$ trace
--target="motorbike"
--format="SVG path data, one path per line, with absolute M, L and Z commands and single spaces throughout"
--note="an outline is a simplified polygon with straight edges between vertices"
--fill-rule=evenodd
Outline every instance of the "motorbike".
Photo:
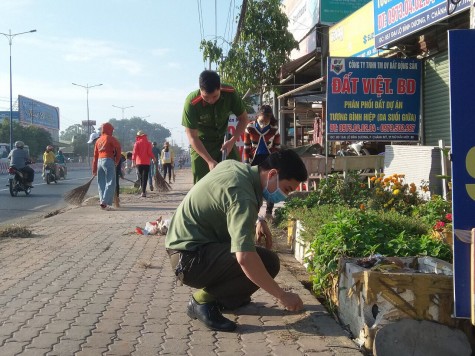
M 57 183 L 58 178 L 56 175 L 56 170 L 55 165 L 51 164 L 52 165 L 47 165 L 45 168 L 45 180 L 47 184 L 50 184 L 52 182 Z
M 58 166 L 58 180 L 63 179 L 63 180 L 66 179 L 66 169 L 64 165 L 60 164 Z
M 352 143 L 346 142 L 343 146 L 337 153 L 337 155 L 342 156 L 354 156 L 371 155 L 370 151 L 365 147 L 367 142 L 361 141 L 360 142 L 356 142 Z
M 9 173 L 9 185 L 8 183 L 10 193 L 12 197 L 16 197 L 20 191 L 24 191 L 27 196 L 30 195 L 31 191 L 31 186 L 27 185 L 25 180 L 24 173 L 17 169 L 13 166 L 10 166 L 8 171 Z

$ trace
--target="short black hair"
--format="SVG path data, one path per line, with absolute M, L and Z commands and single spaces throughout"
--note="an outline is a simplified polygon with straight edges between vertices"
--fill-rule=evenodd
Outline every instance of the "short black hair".
M 298 154 L 294 151 L 290 149 L 284 149 L 279 151 L 278 151 L 271 154 L 259 165 L 260 169 L 269 170 L 273 169 L 277 169 L 279 173 L 279 180 L 286 179 L 294 179 L 299 182 L 303 182 L 307 180 L 308 176 L 307 170 L 303 162 Z
M 218 89 L 220 89 L 221 85 L 220 76 L 214 71 L 209 70 L 205 70 L 200 74 L 199 79 L 199 88 L 207 93 L 212 93 L 216 91 Z

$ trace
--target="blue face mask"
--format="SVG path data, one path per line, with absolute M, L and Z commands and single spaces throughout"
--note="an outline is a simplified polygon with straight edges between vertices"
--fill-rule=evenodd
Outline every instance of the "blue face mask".
M 279 180 L 278 178 L 278 174 L 276 175 L 277 183 L 277 187 L 275 191 L 271 193 L 270 191 L 269 193 L 268 186 L 269 180 L 268 180 L 265 188 L 263 191 L 263 196 L 265 200 L 271 203 L 278 203 L 285 200 L 288 196 L 282 191 L 278 185 Z

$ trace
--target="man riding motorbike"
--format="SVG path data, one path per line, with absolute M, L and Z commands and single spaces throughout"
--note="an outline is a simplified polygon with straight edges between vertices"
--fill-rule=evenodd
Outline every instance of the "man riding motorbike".
M 54 153 L 53 150 L 54 149 L 52 145 L 47 145 L 46 150 L 43 155 L 43 179 L 45 179 L 45 171 L 48 166 L 52 167 L 52 171 L 55 175 L 57 174 L 56 169 L 55 160 L 56 158 Z
M 66 160 L 64 154 L 63 156 L 63 152 L 60 150 L 59 149 L 58 153 L 55 158 L 58 168 L 58 173 L 62 168 L 63 174 L 63 178 L 65 178 L 67 174 Z
M 14 167 L 18 170 L 24 174 L 25 184 L 31 188 L 34 180 L 34 170 L 26 164 L 30 164 L 30 159 L 26 150 L 24 150 L 24 141 L 15 141 L 15 148 L 9 153 L 8 157 L 10 160 L 10 166 Z

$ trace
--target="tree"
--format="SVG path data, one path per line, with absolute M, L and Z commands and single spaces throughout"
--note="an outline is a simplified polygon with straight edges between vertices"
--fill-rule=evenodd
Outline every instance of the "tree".
M 23 126 L 19 125 L 19 136 L 17 137 L 22 137 L 22 142 L 23 140 L 28 147 L 29 145 L 30 155 L 33 158 L 41 157 L 47 145 L 53 144 L 53 141 L 50 133 L 44 129 L 33 125 L 27 126 Z M 15 129 L 15 123 L 14 126 Z
M 119 141 L 122 147 L 122 151 L 131 151 L 135 142 L 136 134 L 140 129 L 147 134 L 149 141 L 155 141 L 160 144 L 164 142 L 166 138 L 171 136 L 171 132 L 160 124 L 150 123 L 139 117 L 131 117 L 133 118 L 120 120 L 114 119 L 110 119 L 109 122 L 114 126 L 114 135 Z
M 88 145 L 90 145 L 86 142 L 89 140 L 87 133 L 78 133 L 73 136 L 72 143 L 74 157 L 75 156 L 87 157 L 88 149 Z M 91 157 L 93 154 L 93 148 L 91 144 L 90 151 Z
M 281 11 L 281 0 L 248 0 L 246 11 L 240 15 L 246 18 L 240 20 L 241 26 L 238 37 L 220 66 L 223 80 L 232 85 L 242 94 L 246 93 L 249 89 L 254 93 L 258 93 L 261 98 L 264 92 L 273 91 L 278 92 L 279 77 L 278 73 L 282 65 L 289 61 L 290 52 L 298 47 L 298 43 L 287 29 L 289 20 L 286 15 Z
M 171 136 L 171 132 L 160 124 L 150 123 L 139 117 L 133 117 L 129 119 L 110 119 L 109 122 L 114 128 L 113 134 L 119 141 L 122 147 L 122 151 L 131 151 L 135 142 L 136 134 L 139 130 L 145 131 L 150 141 L 156 141 L 161 145 L 166 139 L 166 138 Z M 79 123 L 74 125 L 70 126 L 60 133 L 60 139 L 73 142 L 73 151 L 75 155 L 86 156 L 87 154 L 87 142 L 89 138 Z
M 60 134 L 60 139 L 64 141 L 73 141 L 73 137 L 76 135 L 83 133 L 84 133 L 84 130 L 81 124 L 74 124 L 76 125 L 69 126 L 65 131 L 61 131 Z
M 52 143 L 52 138 L 50 133 L 42 128 L 32 125 L 24 126 L 14 121 L 13 124 L 13 136 L 15 141 L 21 140 L 27 145 L 29 146 L 30 154 L 31 157 L 34 158 L 41 156 L 44 151 L 46 146 Z M 10 142 L 9 134 L 10 126 L 9 119 L 5 119 L 0 125 L 0 141 L 6 143 Z
M 217 63 L 215 64 L 219 66 L 222 55 L 222 50 L 217 44 L 215 40 L 214 42 L 210 41 L 202 40 L 200 44 L 200 48 L 203 52 L 203 59 L 204 61 L 208 60 L 209 66 L 208 70 L 209 68 L 211 71 L 211 63 Z

